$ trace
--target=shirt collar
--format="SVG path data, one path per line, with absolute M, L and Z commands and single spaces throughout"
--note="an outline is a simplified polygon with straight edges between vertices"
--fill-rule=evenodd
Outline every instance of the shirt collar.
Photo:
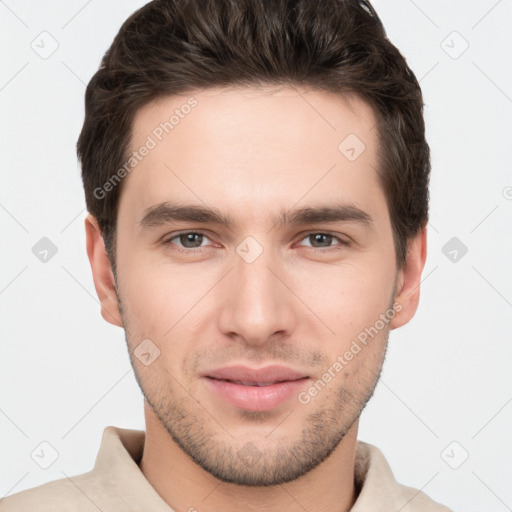
M 144 476 L 138 465 L 142 457 L 145 437 L 144 431 L 109 426 L 104 429 L 100 450 L 97 456 L 94 469 L 99 481 L 111 492 L 122 497 L 132 511 L 174 512 L 172 508 L 164 501 Z M 356 457 L 354 476 L 357 498 L 350 512 L 366 512 L 370 510 L 376 512 L 402 509 L 411 500 L 410 493 L 404 494 L 403 490 L 407 489 L 396 482 L 390 467 L 381 451 L 376 446 L 358 440 L 356 450 Z
M 144 431 L 120 428 L 113 426 L 109 426 L 104 429 L 100 449 L 96 459 L 94 470 L 99 481 L 105 485 L 106 492 L 114 493 L 126 502 L 129 510 L 136 512 L 148 511 L 157 512 L 174 512 L 172 508 L 163 500 L 145 477 L 138 465 L 142 457 L 145 435 Z

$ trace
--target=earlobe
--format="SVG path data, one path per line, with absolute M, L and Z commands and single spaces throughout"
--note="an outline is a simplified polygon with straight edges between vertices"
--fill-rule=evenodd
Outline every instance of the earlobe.
M 122 318 L 120 313 L 114 277 L 109 259 L 104 244 L 100 228 L 95 217 L 89 214 L 85 220 L 86 239 L 87 253 L 91 266 L 95 288 L 101 304 L 101 316 L 108 322 L 119 327 L 123 327 Z
M 396 287 L 397 292 L 395 297 L 396 313 L 390 323 L 391 330 L 404 325 L 410 321 L 416 312 L 419 303 L 421 276 L 425 264 L 427 252 L 427 237 L 426 226 L 424 226 L 418 234 L 413 239 L 409 240 L 406 261 L 405 265 L 398 274 Z

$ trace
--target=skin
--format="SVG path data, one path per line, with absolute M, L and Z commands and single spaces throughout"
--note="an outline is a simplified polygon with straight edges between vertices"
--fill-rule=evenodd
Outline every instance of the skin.
M 208 89 L 191 93 L 199 104 L 124 179 L 118 214 L 117 284 L 95 218 L 86 218 L 87 250 L 104 319 L 124 329 L 134 371 L 145 397 L 146 440 L 140 467 L 146 478 L 174 510 L 207 512 L 320 510 L 336 512 L 349 511 L 359 493 L 353 482 L 359 416 L 376 385 L 384 359 L 390 330 L 408 323 L 418 307 L 421 274 L 426 260 L 426 227 L 410 242 L 406 265 L 398 272 L 386 199 L 377 178 L 378 146 L 374 114 L 366 103 L 354 96 L 337 96 L 319 91 L 288 87 L 261 89 Z M 401 308 L 378 334 L 306 405 L 294 397 L 269 411 L 249 412 L 226 403 L 199 378 L 205 370 L 236 364 L 259 367 L 274 363 L 289 366 L 311 377 L 304 390 L 324 374 L 362 331 L 376 322 L 396 301 Z M 216 207 L 234 218 L 234 228 L 181 221 L 142 230 L 139 223 L 146 209 L 165 200 Z M 372 230 L 354 221 L 294 226 L 274 223 L 272 219 L 281 210 L 335 202 L 351 202 L 369 214 L 375 223 Z M 160 98 L 139 111 L 134 121 L 132 147 L 138 149 L 157 126 L 186 101 L 189 95 Z M 350 134 L 356 134 L 367 148 L 355 161 L 349 161 L 337 147 Z M 237 247 L 247 236 L 252 236 L 264 251 L 250 264 L 236 252 Z M 136 347 L 147 337 L 161 353 L 148 367 L 133 354 Z M 175 237 L 168 246 L 162 242 L 185 230 L 199 232 L 203 237 Z M 335 237 L 317 240 L 314 234 L 328 232 Z M 351 241 L 349 246 L 340 245 L 340 240 Z

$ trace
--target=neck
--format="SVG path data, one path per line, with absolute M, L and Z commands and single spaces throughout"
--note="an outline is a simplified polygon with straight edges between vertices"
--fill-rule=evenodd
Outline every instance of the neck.
M 241 486 L 220 481 L 194 462 L 174 441 L 150 407 L 145 402 L 146 434 L 143 455 L 139 466 L 145 477 L 167 504 L 176 511 L 205 512 L 239 512 L 240 510 L 274 512 L 304 512 L 304 510 L 321 510 L 327 512 L 349 512 L 357 496 L 354 484 L 354 471 L 357 437 L 358 421 L 355 422 L 331 455 L 314 469 L 293 481 L 274 486 L 258 487 Z

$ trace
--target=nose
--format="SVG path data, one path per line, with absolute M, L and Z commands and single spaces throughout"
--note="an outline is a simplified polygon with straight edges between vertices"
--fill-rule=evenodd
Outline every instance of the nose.
M 218 318 L 219 326 L 224 335 L 243 340 L 247 345 L 256 346 L 264 344 L 271 338 L 278 335 L 286 337 L 292 334 L 296 324 L 296 316 L 297 300 L 292 292 L 288 287 L 284 266 L 278 264 L 275 254 L 270 250 L 265 249 L 254 261 L 247 260 L 237 254 L 234 258 L 234 268 L 229 274 L 228 279 L 223 280 L 223 293 L 225 298 L 222 302 L 222 309 Z

